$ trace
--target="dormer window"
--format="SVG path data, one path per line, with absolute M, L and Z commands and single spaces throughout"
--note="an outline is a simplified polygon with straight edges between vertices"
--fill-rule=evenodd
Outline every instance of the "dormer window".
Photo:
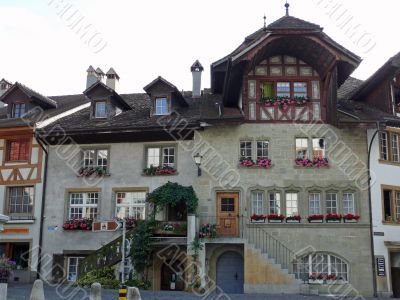
M 106 102 L 104 101 L 99 101 L 95 103 L 95 118 L 105 118 L 107 117 L 106 108 Z
M 23 103 L 15 103 L 14 105 L 13 103 L 13 107 L 12 114 L 13 118 L 22 118 L 25 113 L 25 104 Z
M 155 114 L 158 115 L 165 115 L 169 114 L 169 110 L 168 99 L 164 97 L 160 97 L 155 99 Z
M 7 86 L 6 85 L 5 83 L 2 83 L 0 87 L 1 90 L 5 90 Z

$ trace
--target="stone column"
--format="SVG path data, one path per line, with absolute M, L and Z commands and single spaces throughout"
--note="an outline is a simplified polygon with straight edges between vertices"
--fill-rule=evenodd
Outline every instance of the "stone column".
M 102 300 L 101 291 L 101 284 L 99 283 L 94 283 L 91 285 L 90 296 L 90 300 Z
M 134 287 L 127 287 L 127 300 L 140 300 L 142 299 L 138 288 Z
M 45 300 L 43 285 L 43 284 L 42 280 L 38 279 L 34 282 L 31 293 L 29 300 Z
M 7 283 L 0 283 L 0 299 L 7 299 Z

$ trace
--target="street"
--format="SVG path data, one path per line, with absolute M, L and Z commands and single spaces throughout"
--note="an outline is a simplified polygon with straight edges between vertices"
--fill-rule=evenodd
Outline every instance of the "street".
M 326 299 L 326 297 L 293 295 L 270 295 L 254 294 L 232 295 L 225 296 L 211 295 L 201 297 L 190 293 L 182 292 L 158 291 L 159 292 L 145 291 L 141 291 L 142 300 L 168 300 L 172 299 L 189 300 L 201 299 L 208 300 L 216 299 L 223 300 L 229 300 L 229 298 L 233 300 L 270 300 L 274 299 L 283 300 L 295 300 L 299 299 L 304 300 L 311 300 Z M 89 290 L 75 287 L 69 287 L 64 285 L 59 287 L 55 287 L 45 286 L 45 294 L 46 300 L 89 300 Z M 8 296 L 7 300 L 28 300 L 31 289 L 31 285 L 23 285 L 9 285 L 8 290 Z M 118 300 L 118 291 L 114 290 L 104 289 L 102 292 L 103 300 Z M 335 297 L 330 297 L 331 299 L 335 299 Z M 371 298 L 375 299 L 379 300 L 379 298 Z

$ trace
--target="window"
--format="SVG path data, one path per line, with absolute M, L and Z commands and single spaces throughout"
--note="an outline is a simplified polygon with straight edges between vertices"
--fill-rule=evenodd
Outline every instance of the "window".
M 13 215 L 33 215 L 34 193 L 34 187 L 10 187 L 8 191 L 9 200 L 8 203 L 8 214 Z
M 306 138 L 296 138 L 296 142 L 295 140 L 296 146 L 296 159 L 304 159 L 308 158 L 308 139 Z
M 221 201 L 221 211 L 224 212 L 231 212 L 235 211 L 235 199 L 233 198 L 222 198 Z
M 163 147 L 151 147 L 147 148 L 147 168 L 150 168 L 151 166 L 156 167 L 163 166 L 163 167 L 167 166 L 175 168 L 176 166 L 176 151 L 175 147 L 167 146 Z
M 16 103 L 12 105 L 14 106 L 13 107 L 12 114 L 13 118 L 20 118 L 24 116 L 25 112 L 25 104 L 23 103 Z
M 92 220 L 97 218 L 98 208 L 99 193 L 95 192 L 87 192 L 85 193 L 70 193 L 69 214 L 69 219 L 74 219 L 87 218 Z
M 314 138 L 312 139 L 313 149 L 313 158 L 325 158 L 325 140 L 322 138 Z
M 248 83 L 248 95 L 249 99 L 255 99 L 256 97 L 256 81 L 254 80 L 249 80 Z
M 258 214 L 256 215 L 264 214 L 264 206 L 263 208 L 264 200 L 264 193 L 259 191 L 253 191 L 251 194 L 251 202 L 252 208 L 251 206 L 252 214 Z
M 387 222 L 400 222 L 400 187 L 385 187 L 383 191 L 383 205 L 384 221 Z
M 108 166 L 108 150 L 106 149 L 88 149 L 83 151 L 83 166 L 84 168 L 95 167 L 99 167 L 103 169 L 103 170 L 107 170 Z
M 99 102 L 95 102 L 95 118 L 106 118 L 107 116 L 106 106 L 106 102 L 104 101 L 97 101 Z
M 277 96 L 280 97 L 290 97 L 290 82 L 278 82 L 277 85 Z
M 397 162 L 399 162 L 399 135 L 395 134 L 391 134 L 391 145 L 392 161 Z
M 310 193 L 309 196 L 309 214 L 312 215 L 316 215 L 321 213 L 320 197 L 320 193 Z
M 267 141 L 257 141 L 257 159 L 267 159 L 269 156 L 269 142 Z
M 289 216 L 293 216 L 298 215 L 298 194 L 296 193 L 286 193 L 286 215 Z
M 67 276 L 67 280 L 70 281 L 75 282 L 77 279 L 79 265 L 79 261 L 80 261 L 84 258 L 82 257 L 68 257 L 68 264 L 67 268 L 68 268 Z
M 295 266 L 295 271 L 297 279 L 303 279 L 310 278 L 310 276 L 321 275 L 327 276 L 328 275 L 335 275 L 337 279 L 348 281 L 348 267 L 347 263 L 340 258 L 336 256 L 330 254 L 320 253 L 312 253 L 314 254 L 307 255 L 301 258 L 299 262 Z
M 3 82 L 0 86 L 1 91 L 2 90 L 5 90 L 6 88 L 6 84 L 4 83 Z
M 135 192 L 116 192 L 116 217 L 119 218 L 133 217 L 134 219 L 139 220 L 137 219 L 144 220 L 145 218 L 145 207 L 146 191 L 139 191 Z
M 381 133 L 379 134 L 380 142 L 380 158 L 383 160 L 388 160 L 388 148 L 387 133 Z
M 281 214 L 281 210 L 280 205 L 281 207 L 280 199 L 281 194 L 278 192 L 270 192 L 269 195 L 269 213 L 272 214 Z
M 355 214 L 355 210 L 354 195 L 353 193 L 344 193 L 343 196 L 343 212 L 345 215 L 348 214 Z
M 337 200 L 337 194 L 335 193 L 327 193 L 326 196 L 326 210 L 327 214 L 336 214 L 338 213 Z
M 158 115 L 165 115 L 169 113 L 168 102 L 167 98 L 156 98 L 155 103 L 155 114 Z
M 307 83 L 303 82 L 294 82 L 293 85 L 294 97 L 300 97 L 307 98 Z
M 267 82 L 263 83 L 263 97 L 268 98 L 273 97 L 274 95 L 274 83 L 270 82 Z
M 30 140 L 28 139 L 19 139 L 17 140 L 8 140 L 7 143 L 7 161 L 28 161 L 29 159 L 30 147 Z
M 250 141 L 241 141 L 240 144 L 240 155 L 241 159 L 252 159 L 252 142 Z

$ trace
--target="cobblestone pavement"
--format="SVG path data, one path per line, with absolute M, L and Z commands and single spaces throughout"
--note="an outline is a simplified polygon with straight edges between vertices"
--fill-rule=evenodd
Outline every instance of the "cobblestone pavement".
M 187 300 L 268 300 L 316 300 L 333 299 L 342 300 L 342 298 L 336 297 L 320 297 L 312 296 L 290 295 L 262 295 L 258 294 L 256 295 L 247 294 L 241 295 L 228 295 L 229 298 L 216 295 L 210 295 L 207 297 L 200 297 L 193 294 L 182 292 L 171 292 L 163 291 L 157 292 L 141 291 L 142 300 L 168 300 L 172 299 Z M 89 290 L 73 287 L 61 286 L 57 288 L 47 286 L 45 289 L 45 294 L 46 300 L 89 300 Z M 31 285 L 9 285 L 8 290 L 8 296 L 7 300 L 29 300 L 29 297 L 31 289 Z M 102 292 L 103 300 L 118 300 L 118 290 L 112 290 L 104 289 Z M 379 298 L 371 298 L 377 300 Z M 359 300 L 363 298 L 356 298 Z

